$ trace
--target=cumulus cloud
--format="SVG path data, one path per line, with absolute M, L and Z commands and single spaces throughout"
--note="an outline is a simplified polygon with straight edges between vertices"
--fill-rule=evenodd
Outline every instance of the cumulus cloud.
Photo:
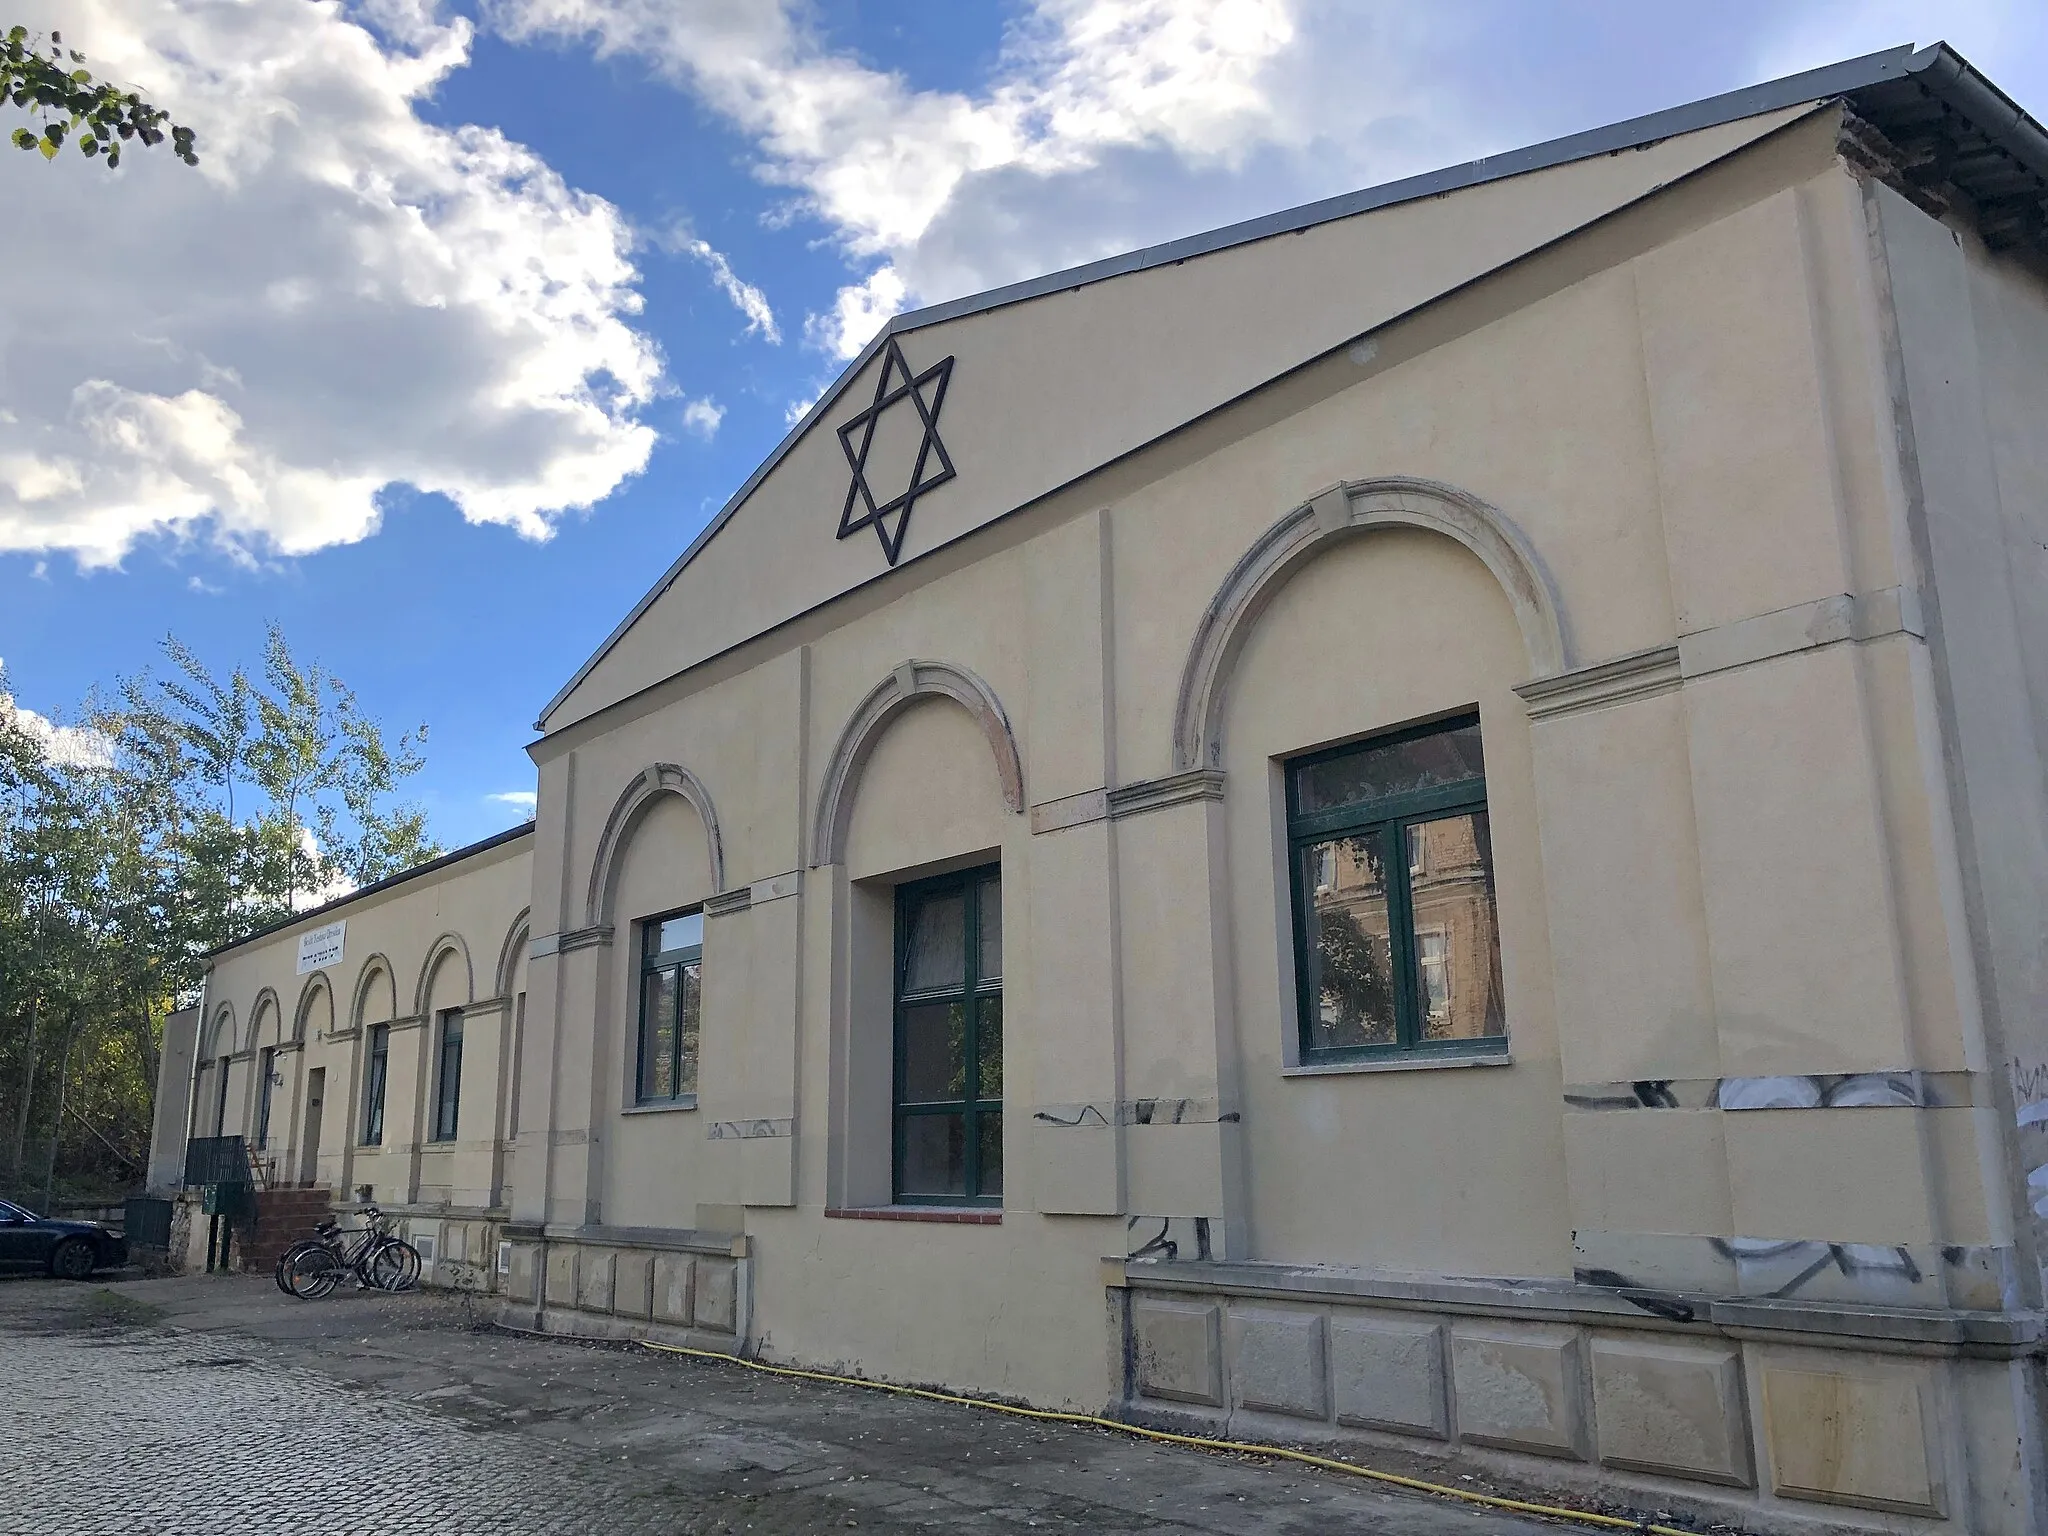
M 105 768 L 113 766 L 115 759 L 114 742 L 103 733 L 88 727 L 61 724 L 19 704 L 5 686 L 4 663 L 0 663 L 0 717 L 40 742 L 51 760 L 66 767 Z
M 831 230 L 853 274 L 830 307 L 806 319 L 805 339 L 838 357 L 853 356 L 892 313 L 1297 203 L 1595 125 L 1896 42 L 1947 34 L 2024 95 L 2044 45 L 2037 0 L 1731 0 L 1716 6 L 1614 6 L 1610 0 L 1560 0 L 1536 14 L 1518 0 L 1466 0 L 1424 8 L 1377 0 L 1027 0 L 986 83 L 969 90 L 920 89 L 822 38 L 799 0 L 684 5 L 672 0 L 484 0 L 486 21 L 513 39 L 582 43 L 603 55 L 637 55 L 727 119 L 756 144 L 758 173 Z
M 725 414 L 725 408 L 708 397 L 688 400 L 681 413 L 681 421 L 685 430 L 707 441 L 715 436 Z
M 296 891 L 292 894 L 291 905 L 294 911 L 304 912 L 346 896 L 357 890 L 357 886 L 338 871 L 330 871 L 325 882 L 317 887 Z M 311 827 L 301 825 L 298 830 L 300 847 L 317 868 L 323 855 L 317 839 Z
M 847 357 L 897 309 L 1095 255 L 1129 242 L 1135 223 L 1151 235 L 1154 209 L 1113 209 L 1143 195 L 1160 160 L 1199 172 L 1237 173 L 1266 149 L 1304 150 L 1339 129 L 1426 111 L 1426 98 L 1391 72 L 1364 88 L 1305 91 L 1317 61 L 1289 0 L 1040 0 L 1012 30 L 994 80 L 981 92 L 922 90 L 826 45 L 803 24 L 796 5 L 680 6 L 668 0 L 488 0 L 489 21 L 513 39 L 584 39 L 602 54 L 641 54 L 755 138 L 767 180 L 796 190 L 804 207 L 829 224 L 861 276 L 806 327 L 809 340 Z M 1085 219 L 1006 220 L 988 205 L 1022 186 L 1058 186 L 1093 209 Z M 1329 4 L 1324 33 L 1409 27 L 1393 4 Z M 1244 200 L 1246 213 L 1272 203 L 1271 180 Z M 1331 179 L 1318 173 L 1305 179 L 1314 191 Z
M 638 329 L 632 230 L 614 206 L 568 186 L 538 155 L 490 129 L 430 126 L 415 111 L 425 94 L 468 61 L 472 27 L 425 0 L 367 0 L 356 10 L 295 0 L 24 0 L 17 17 L 32 28 L 60 25 L 101 74 L 136 86 L 200 131 L 201 170 L 175 165 L 164 152 L 130 154 L 113 174 L 68 156 L 51 166 L 19 156 L 10 167 L 9 226 L 49 233 L 9 243 L 10 312 L 0 322 L 0 550 L 73 552 L 84 565 L 110 565 L 146 535 L 210 539 L 249 557 L 298 554 L 362 538 L 378 526 L 380 493 L 397 484 L 447 495 L 467 517 L 544 537 L 556 515 L 592 504 L 644 466 L 657 435 L 638 414 L 662 390 L 660 353 Z

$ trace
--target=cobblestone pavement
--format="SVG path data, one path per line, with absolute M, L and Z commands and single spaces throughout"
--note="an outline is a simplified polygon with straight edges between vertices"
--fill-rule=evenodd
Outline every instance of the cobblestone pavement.
M 1108 1433 L 763 1376 L 723 1364 L 475 1330 L 460 1305 L 439 1297 L 346 1297 L 309 1305 L 282 1299 L 266 1279 L 184 1279 L 95 1288 L 36 1281 L 0 1287 L 0 1536 L 169 1536 L 202 1531 L 248 1536 L 313 1531 L 509 1536 L 602 1531 L 605 1536 L 974 1531 L 1200 1532 L 1231 1536 L 1498 1536 L 1558 1529 L 1277 1465 L 1136 1442 Z
M 31 1470 L 34 1493 L 23 1501 L 17 1476 L 0 1518 L 3 1536 L 164 1536 L 193 1532 L 299 1532 L 318 1525 L 349 1532 L 647 1532 L 671 1530 L 676 1523 L 655 1499 L 622 1497 L 597 1469 L 521 1445 L 483 1439 L 406 1402 L 363 1400 L 310 1372 L 264 1366 L 201 1338 L 9 1338 L 3 1345 L 9 1379 L 38 1386 L 0 1398 L 0 1462 Z

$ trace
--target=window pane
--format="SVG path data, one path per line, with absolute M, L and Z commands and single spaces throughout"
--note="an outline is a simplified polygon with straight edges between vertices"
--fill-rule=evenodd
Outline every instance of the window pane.
M 916 1196 L 965 1195 L 965 1146 L 964 1117 L 957 1114 L 904 1116 L 902 1122 L 903 1149 L 899 1194 Z
M 372 1045 L 365 1091 L 365 1118 L 363 1139 L 366 1144 L 381 1143 L 388 1051 L 388 1028 L 378 1025 L 372 1032 Z
M 903 990 L 912 991 L 962 987 L 965 983 L 965 890 L 957 889 L 920 900 L 913 909 L 904 965 Z
M 905 1008 L 903 1015 L 904 1076 L 901 1103 L 956 1102 L 965 1098 L 965 1040 L 966 1004 L 957 1001 Z
M 1387 796 L 1484 776 L 1479 724 L 1473 723 L 1403 742 L 1363 746 L 1356 751 L 1296 768 L 1296 809 L 1302 813 L 1373 801 Z
M 667 953 L 675 950 L 702 946 L 703 914 L 699 912 L 665 919 L 649 928 L 649 953 Z
M 979 893 L 979 940 L 978 977 L 985 982 L 1000 979 L 1003 971 L 1001 919 L 1002 911 L 1000 878 L 993 878 L 982 884 Z
M 1427 873 L 1413 878 L 1412 891 L 1418 1002 L 1422 1010 L 1421 1033 L 1424 1039 L 1495 1038 L 1506 1035 L 1488 815 L 1480 812 L 1435 820 L 1427 824 L 1429 857 Z M 1409 828 L 1411 860 L 1416 836 L 1423 828 Z
M 644 1099 L 669 1098 L 676 1092 L 674 1078 L 675 971 L 670 967 L 643 975 L 641 1079 L 640 1096 Z
M 1003 1070 L 1003 1016 L 1001 995 L 983 997 L 978 1001 L 977 1040 L 979 1079 L 978 1097 L 998 1101 L 1002 1096 Z
M 998 1112 L 985 1112 L 978 1116 L 979 1170 L 979 1194 L 983 1196 L 1000 1196 L 1003 1192 L 1003 1169 L 1002 1114 Z
M 458 1135 L 458 1124 L 462 1045 L 459 1017 L 451 1015 L 444 1024 L 444 1036 L 439 1067 L 439 1087 L 435 1131 L 436 1139 L 451 1140 Z
M 701 1008 L 701 961 L 690 961 L 680 967 L 680 988 L 678 1034 L 678 1068 L 676 1090 L 677 1094 L 692 1094 L 697 1091 Z
M 1397 1040 L 1387 904 L 1379 835 L 1347 836 L 1301 849 L 1305 925 L 1301 953 L 1310 1008 L 1309 1046 L 1318 1049 L 1394 1044 Z

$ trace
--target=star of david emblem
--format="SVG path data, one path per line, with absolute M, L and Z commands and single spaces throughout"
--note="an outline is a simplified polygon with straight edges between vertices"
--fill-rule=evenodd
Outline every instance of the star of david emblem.
M 851 478 L 836 538 L 844 540 L 864 528 L 873 526 L 888 564 L 895 565 L 913 507 L 920 496 L 955 477 L 955 468 L 938 434 L 937 424 L 955 359 L 951 355 L 914 376 L 894 336 L 889 337 L 872 404 L 836 429 L 851 469 Z M 920 435 L 906 481 L 899 466 L 870 465 L 879 430 L 894 434 L 904 429 Z

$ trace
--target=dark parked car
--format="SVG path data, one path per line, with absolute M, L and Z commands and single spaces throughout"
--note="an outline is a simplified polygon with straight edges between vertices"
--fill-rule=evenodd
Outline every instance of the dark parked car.
M 0 1270 L 35 1267 L 62 1278 L 85 1279 L 98 1269 L 116 1267 L 128 1261 L 126 1239 L 99 1223 L 42 1218 L 22 1207 L 0 1200 Z

